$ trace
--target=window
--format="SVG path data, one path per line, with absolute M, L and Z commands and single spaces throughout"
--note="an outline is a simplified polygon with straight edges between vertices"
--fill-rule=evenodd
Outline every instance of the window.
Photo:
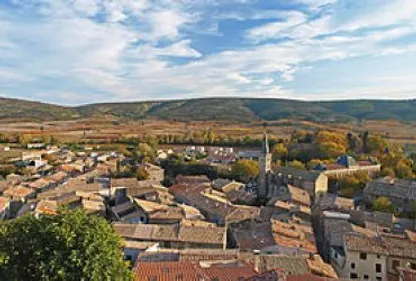
M 416 270 L 416 263 L 411 263 L 410 266 L 411 269 Z
M 354 273 L 350 273 L 350 279 L 358 279 L 358 274 Z
M 382 277 L 376 277 L 376 281 L 382 281 Z
M 392 265 L 394 270 L 395 269 L 396 270 L 399 266 L 400 268 L 400 261 L 398 260 L 393 260 Z
M 382 265 L 380 264 L 376 264 L 376 271 L 377 273 L 381 273 L 382 269 Z
M 369 278 L 369 276 L 365 274 L 363 277 L 364 280 L 368 280 Z
M 354 269 L 355 269 L 355 263 L 351 263 L 351 268 Z
M 367 259 L 367 254 L 365 253 L 360 253 L 360 259 L 365 260 Z
M 377 255 L 377 259 L 380 259 L 382 257 L 379 255 Z

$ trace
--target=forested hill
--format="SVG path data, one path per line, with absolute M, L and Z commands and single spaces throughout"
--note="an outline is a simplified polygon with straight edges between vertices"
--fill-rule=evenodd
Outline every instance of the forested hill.
M 416 100 L 360 100 L 311 102 L 307 101 L 276 99 L 213 98 L 181 100 L 120 103 L 92 104 L 78 107 L 68 107 L 37 102 L 5 98 L 0 98 L 0 119 L 13 118 L 36 120 L 67 120 L 100 116 L 106 116 L 133 119 L 145 119 L 149 118 L 184 121 L 205 121 L 209 120 L 224 121 L 237 121 L 276 120 L 284 118 L 297 120 L 324 121 L 330 121 L 377 120 L 395 119 L 401 121 L 411 121 L 416 120 Z

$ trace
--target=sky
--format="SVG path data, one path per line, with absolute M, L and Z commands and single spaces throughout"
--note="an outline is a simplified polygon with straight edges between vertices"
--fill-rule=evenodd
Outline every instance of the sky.
M 354 99 L 403 99 L 416 98 L 416 0 L 109 0 L 0 0 L 0 96 L 36 100 L 67 105 L 73 105 L 97 102 L 131 101 L 213 97 L 256 97 L 313 100 Z

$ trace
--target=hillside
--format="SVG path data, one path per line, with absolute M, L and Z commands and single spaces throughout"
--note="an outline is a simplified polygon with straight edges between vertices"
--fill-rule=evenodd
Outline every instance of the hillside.
M 387 120 L 394 119 L 400 121 L 411 121 L 416 120 L 416 100 L 360 100 L 312 102 L 293 100 L 273 99 L 214 98 L 164 101 L 120 103 L 93 104 L 77 107 L 68 107 L 29 101 L 4 98 L 0 98 L 0 119 L 25 119 L 45 121 L 52 120 L 68 120 L 82 118 L 105 116 L 130 119 L 154 119 L 188 121 L 205 121 L 209 120 L 220 121 L 241 121 L 246 122 L 258 120 L 266 120 L 270 121 L 284 118 L 298 120 L 346 122 L 360 120 Z

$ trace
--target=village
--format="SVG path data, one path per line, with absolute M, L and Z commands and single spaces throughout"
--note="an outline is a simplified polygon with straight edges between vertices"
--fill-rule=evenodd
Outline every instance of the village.
M 88 214 L 104 217 L 123 240 L 123 253 L 134 273 L 136 280 L 156 281 L 161 280 L 248 280 L 326 281 L 335 280 L 411 281 L 416 277 L 416 221 L 414 217 L 397 216 L 391 212 L 375 211 L 371 209 L 378 197 L 387 198 L 403 212 L 412 212 L 416 204 L 416 180 L 380 176 L 381 165 L 371 159 L 359 161 L 348 155 L 339 156 L 333 163 L 318 164 L 312 170 L 286 166 L 272 168 L 272 157 L 266 133 L 261 146 L 256 150 L 236 150 L 232 147 L 188 146 L 180 150 L 169 148 L 155 150 L 155 159 L 138 162 L 118 151 L 97 152 L 88 146 L 75 150 L 65 146 L 30 143 L 23 152 L 4 146 L 0 147 L 3 161 L 24 168 L 25 173 L 4 175 L 0 179 L 0 219 L 11 220 L 27 215 L 40 216 L 57 214 L 62 208 L 83 210 Z M 177 155 L 186 158 L 193 158 L 209 166 L 226 165 L 244 159 L 258 162 L 258 175 L 245 182 L 219 177 L 213 179 L 204 173 L 178 174 L 168 181 L 166 175 L 171 173 L 163 168 L 163 161 Z M 330 179 L 358 173 L 367 173 L 373 179 L 366 184 L 361 198 L 346 198 L 330 191 Z M 137 173 L 131 175 L 132 165 Z

